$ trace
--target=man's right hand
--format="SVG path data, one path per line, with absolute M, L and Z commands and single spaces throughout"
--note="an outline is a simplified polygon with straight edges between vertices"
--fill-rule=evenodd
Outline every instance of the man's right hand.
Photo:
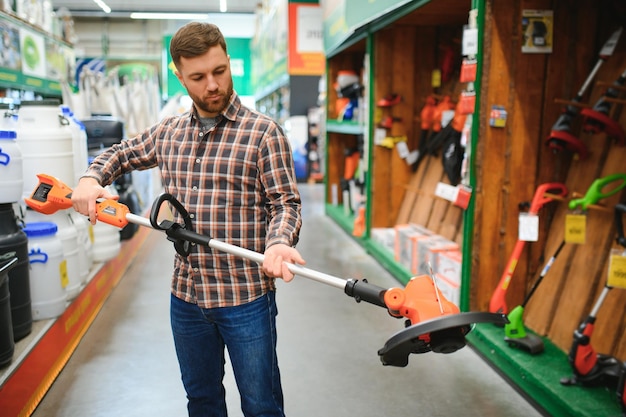
M 110 193 L 103 187 L 99 183 L 95 178 L 87 177 L 82 177 L 79 181 L 77 186 L 73 189 L 71 199 L 74 210 L 88 217 L 91 224 L 95 226 L 97 218 L 96 207 L 97 200 L 102 198 L 107 199 L 118 200 L 119 196 L 114 195 Z

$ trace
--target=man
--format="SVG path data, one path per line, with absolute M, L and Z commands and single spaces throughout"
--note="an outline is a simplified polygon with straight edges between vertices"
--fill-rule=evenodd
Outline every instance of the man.
M 183 383 L 187 394 L 189 416 L 227 416 L 223 381 L 226 346 L 240 394 L 244 416 L 284 416 L 282 391 L 276 355 L 276 328 L 275 277 L 290 281 L 293 277 L 285 263 L 305 264 L 295 247 L 301 225 L 301 202 L 296 183 L 290 146 L 280 127 L 272 120 L 243 106 L 234 90 L 225 40 L 218 27 L 208 23 L 192 22 L 179 29 L 171 40 L 170 51 L 176 70 L 176 75 L 193 101 L 192 110 L 179 116 L 166 118 L 137 136 L 110 147 L 96 158 L 73 191 L 72 200 L 75 210 L 88 216 L 93 224 L 96 220 L 95 205 L 97 198 L 115 198 L 102 187 L 130 170 L 159 167 L 164 188 L 184 205 L 192 217 L 197 232 L 266 255 L 262 265 L 195 245 L 189 257 L 175 256 L 170 313 L 173 335 Z

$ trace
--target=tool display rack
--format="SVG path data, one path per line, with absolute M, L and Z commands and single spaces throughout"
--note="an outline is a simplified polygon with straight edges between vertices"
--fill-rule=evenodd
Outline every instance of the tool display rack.
M 518 238 L 518 216 L 540 183 L 563 182 L 571 193 L 584 193 L 594 179 L 625 170 L 626 149 L 604 135 L 586 136 L 575 126 L 591 153 L 585 160 L 568 151 L 552 152 L 545 143 L 552 126 L 562 110 L 562 101 L 573 97 L 594 64 L 600 46 L 620 22 L 607 1 L 601 5 L 584 1 L 519 0 L 512 3 L 492 0 L 433 0 L 427 1 L 399 2 L 396 8 L 358 28 L 339 46 L 327 52 L 326 155 L 326 214 L 351 235 L 357 213 L 343 208 L 341 193 L 333 194 L 344 173 L 344 150 L 365 137 L 363 203 L 366 211 L 365 234 L 355 237 L 379 262 L 403 283 L 412 276 L 408 270 L 396 262 L 392 254 L 372 240 L 369 232 L 376 227 L 392 227 L 409 219 L 460 243 L 463 254 L 461 308 L 466 311 L 487 311 L 490 298 Z M 614 241 L 611 208 L 626 197 L 621 192 L 601 202 L 608 210 L 588 213 L 587 244 L 568 247 L 527 307 L 526 326 L 544 339 L 545 352 L 534 356 L 506 345 L 503 330 L 494 326 L 478 326 L 470 335 L 471 346 L 549 415 L 608 416 L 620 413 L 615 393 L 603 388 L 561 386 L 558 379 L 572 373 L 567 357 L 573 334 L 605 283 L 609 249 Z M 414 173 L 395 150 L 374 145 L 374 134 L 382 114 L 375 101 L 390 93 L 402 93 L 403 101 L 392 109 L 393 116 L 403 121 L 394 125 L 388 134 L 405 136 L 410 150 L 416 148 L 419 134 L 419 112 L 428 93 L 432 92 L 431 73 L 438 64 L 440 43 L 446 39 L 458 47 L 471 9 L 477 11 L 478 35 L 477 76 L 474 85 L 476 100 L 468 142 L 470 151 L 468 181 L 473 194 L 465 211 L 433 195 L 435 185 L 447 180 L 440 170 L 441 157 L 428 157 Z M 506 298 L 510 307 L 521 303 L 543 264 L 563 238 L 564 217 L 568 211 L 565 201 L 552 204 L 540 212 L 539 241 L 528 244 L 518 263 Z M 337 121 L 333 83 L 339 70 L 352 69 L 361 75 L 364 67 L 369 66 L 365 88 L 369 113 L 364 124 Z M 625 291 L 613 291 L 600 312 L 594 337 L 598 351 L 626 360 Z M 553 14 L 553 50 L 549 53 L 522 53 L 522 16 L 525 10 L 551 10 Z M 626 67 L 626 36 L 622 38 L 614 54 L 601 69 L 584 102 L 592 104 Z M 489 115 L 494 106 L 507 110 L 505 127 L 490 126 Z M 626 118 L 618 104 L 611 116 L 626 127 Z M 454 96 L 464 87 L 458 83 L 442 86 Z

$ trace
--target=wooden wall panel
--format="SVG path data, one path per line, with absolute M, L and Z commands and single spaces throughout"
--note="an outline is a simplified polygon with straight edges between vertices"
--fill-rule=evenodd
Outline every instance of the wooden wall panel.
M 531 200 L 537 185 L 547 182 L 564 182 L 570 191 L 569 200 L 575 192 L 584 194 L 594 179 L 615 173 L 626 173 L 626 148 L 617 145 L 603 134 L 593 135 L 581 132 L 582 117 L 575 118 L 571 131 L 592 150 L 589 158 L 581 160 L 567 151 L 552 153 L 546 145 L 546 139 L 563 106 L 556 99 L 568 100 L 574 97 L 598 58 L 600 48 L 619 23 L 606 2 L 599 8 L 599 3 L 584 0 L 570 1 L 516 0 L 507 4 L 493 0 L 487 2 L 487 11 L 481 112 L 487 116 L 492 104 L 505 104 L 509 112 L 506 129 L 496 130 L 481 122 L 479 146 L 476 152 L 478 182 L 474 193 L 476 205 L 472 281 L 472 309 L 485 310 L 517 238 L 518 203 Z M 607 258 L 615 237 L 612 209 L 615 204 L 626 199 L 626 193 L 622 192 L 602 201 L 609 211 L 589 210 L 587 217 L 587 240 L 583 245 L 567 244 L 527 306 L 524 322 L 528 328 L 546 336 L 565 352 L 570 348 L 574 330 L 589 313 L 606 281 Z M 564 239 L 565 220 L 568 213 L 567 201 L 552 202 L 540 214 L 540 238 L 538 242 L 528 242 L 506 295 L 509 309 L 521 302 L 546 261 Z M 594 344 L 599 352 L 615 355 L 622 360 L 626 359 L 625 315 L 626 290 L 616 289 L 610 293 L 599 314 L 594 335 Z M 521 54 L 520 47 L 519 20 L 523 9 L 554 9 L 554 48 L 551 54 Z M 598 81 L 612 82 L 626 69 L 626 36 L 622 36 L 615 53 L 602 67 L 583 101 L 592 106 L 606 88 L 597 86 Z M 626 127 L 626 117 L 616 103 L 611 115 Z
M 477 181 L 473 194 L 476 203 L 472 261 L 472 282 L 470 306 L 475 310 L 487 311 L 491 295 L 498 282 L 508 255 L 506 248 L 511 246 L 502 241 L 505 231 L 502 224 L 503 212 L 508 205 L 509 198 L 502 173 L 506 171 L 507 133 L 506 129 L 491 129 L 484 120 L 480 129 L 480 136 L 475 153 L 475 169 Z M 488 114 L 492 104 L 509 105 L 513 100 L 510 85 L 512 80 L 509 56 L 511 51 L 512 25 L 516 15 L 515 8 L 506 2 L 489 2 L 485 19 L 486 28 L 485 51 L 483 63 L 481 114 Z M 508 115 L 509 119 L 515 115 Z

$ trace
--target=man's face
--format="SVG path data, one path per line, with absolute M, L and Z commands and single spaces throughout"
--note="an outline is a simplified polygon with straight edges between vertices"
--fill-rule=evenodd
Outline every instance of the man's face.
M 229 58 L 220 46 L 216 46 L 209 49 L 205 54 L 192 58 L 182 58 L 176 75 L 185 88 L 196 106 L 201 117 L 215 117 L 226 107 L 233 92 L 233 84 L 231 75 Z

